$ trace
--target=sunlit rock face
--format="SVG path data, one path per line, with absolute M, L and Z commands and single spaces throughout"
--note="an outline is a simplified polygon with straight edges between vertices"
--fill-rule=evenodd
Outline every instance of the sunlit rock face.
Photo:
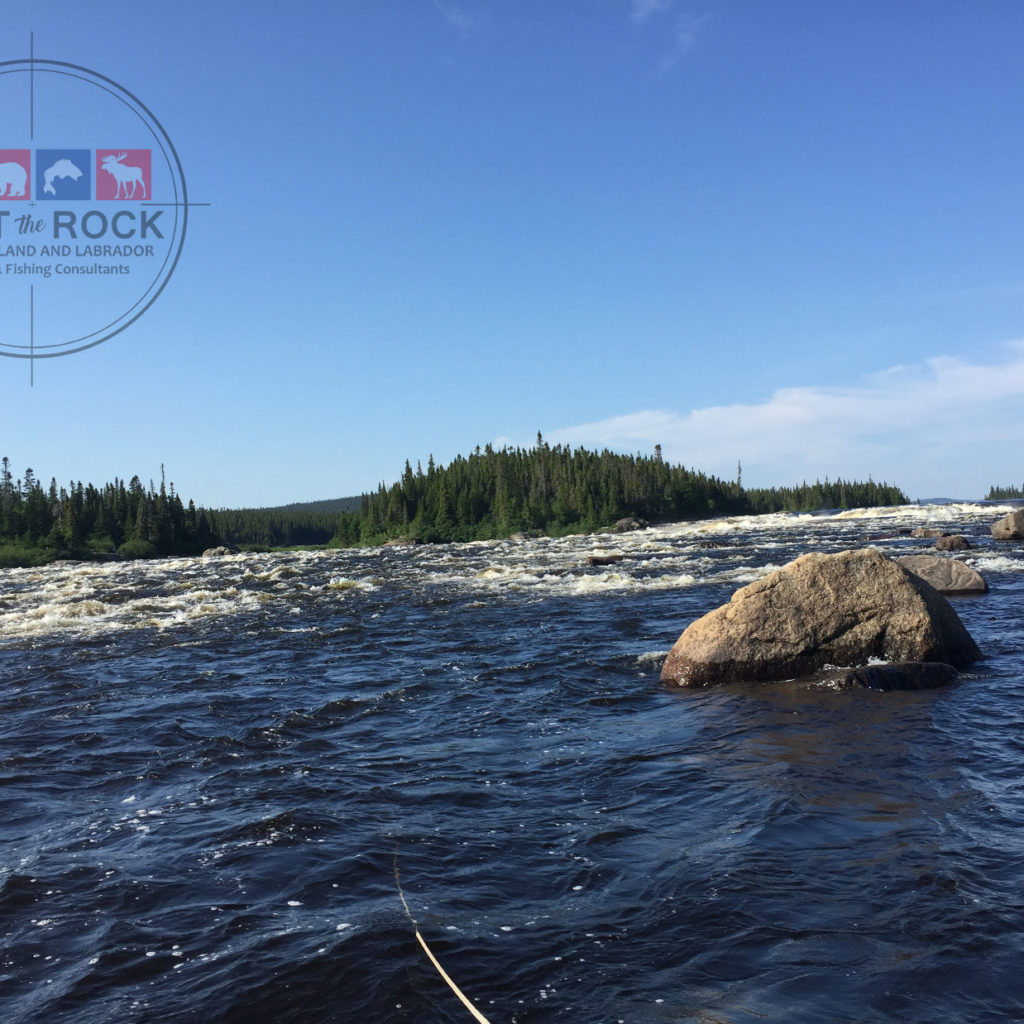
M 729 602 L 692 623 L 677 640 L 664 664 L 660 680 L 674 686 L 701 687 L 737 681 L 771 681 L 811 675 L 829 666 L 861 666 L 873 659 L 891 662 L 940 662 L 961 670 L 979 657 L 981 653 L 947 600 L 930 585 L 878 551 L 870 548 L 831 554 L 806 554 L 778 571 L 737 591 Z
M 934 555 L 911 555 L 897 558 L 898 563 L 913 574 L 923 579 L 941 593 L 945 595 L 962 595 L 988 593 L 988 583 L 979 572 L 963 562 L 956 559 Z
M 1024 539 L 1024 509 L 1008 514 L 991 526 L 992 537 L 999 540 L 1007 540 Z

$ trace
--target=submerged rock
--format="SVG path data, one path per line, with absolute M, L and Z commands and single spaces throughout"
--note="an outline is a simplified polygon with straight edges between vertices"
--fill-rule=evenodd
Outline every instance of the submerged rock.
M 941 593 L 947 595 L 963 595 L 987 593 L 989 588 L 987 583 L 980 573 L 961 561 L 936 555 L 913 555 L 899 557 L 896 561 L 907 570 L 924 580 Z
M 1007 515 L 992 525 L 991 530 L 993 538 L 1003 540 L 1011 540 L 1024 539 L 1024 508 Z
M 645 520 L 633 517 L 627 517 L 617 521 L 612 529 L 615 532 L 621 533 L 647 529 L 648 525 Z
M 661 673 L 662 682 L 677 686 L 700 687 L 735 681 L 773 681 L 811 675 L 828 666 L 861 666 L 873 658 L 893 662 L 939 662 L 963 669 L 981 654 L 950 604 L 932 586 L 873 548 L 828 555 L 815 553 L 802 556 L 780 570 L 735 592 L 730 601 L 694 622 L 681 635 L 667 657 Z
M 618 563 L 622 561 L 624 556 L 620 554 L 600 555 L 592 554 L 587 556 L 587 564 L 591 566 L 604 566 Z
M 203 551 L 202 557 L 215 557 L 239 554 L 239 549 L 232 547 L 223 545 L 210 548 Z
M 945 551 L 962 550 L 969 550 L 971 546 L 967 538 L 961 535 L 946 535 L 936 539 L 935 549 Z
M 948 684 L 959 676 L 958 671 L 949 664 L 937 662 L 914 662 L 872 664 L 851 669 L 842 669 L 824 673 L 815 684 L 831 689 L 865 688 L 885 691 L 934 689 Z

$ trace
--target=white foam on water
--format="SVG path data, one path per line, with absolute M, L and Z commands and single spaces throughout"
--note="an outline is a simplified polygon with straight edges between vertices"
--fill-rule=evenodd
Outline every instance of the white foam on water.
M 512 571 L 510 567 L 502 566 L 490 566 L 485 569 L 477 573 L 477 578 L 482 580 L 499 579 L 503 579 L 508 578 Z
M 782 566 L 774 563 L 768 563 L 763 566 L 740 566 L 731 568 L 706 578 L 704 582 L 725 582 L 745 584 L 750 583 L 768 576 L 782 568 Z
M 675 589 L 693 586 L 701 582 L 696 576 L 688 573 L 680 573 L 678 574 L 666 574 L 642 581 L 644 588 L 656 590 L 669 589 Z
M 645 652 L 636 657 L 637 665 L 656 665 L 662 662 L 667 656 L 669 652 L 667 650 L 663 651 L 657 651 Z
M 0 634 L 4 639 L 27 638 L 64 634 L 97 635 L 128 629 L 147 628 L 166 629 L 207 616 L 226 616 L 257 608 L 269 596 L 265 592 L 238 589 L 239 577 L 233 572 L 225 573 L 224 561 L 176 558 L 141 562 L 56 564 L 29 571 L 13 571 L 0 577 Z
M 961 560 L 979 571 L 989 572 L 993 571 L 1018 572 L 1024 571 L 1024 559 L 1010 557 L 999 552 L 973 551 Z
M 602 592 L 610 590 L 621 590 L 631 586 L 635 583 L 630 577 L 614 572 L 606 572 L 599 574 L 575 577 L 566 589 L 569 593 L 578 594 L 589 594 Z
M 767 576 L 789 559 L 782 557 L 762 566 L 748 564 L 757 554 L 787 548 L 800 536 L 802 550 L 812 549 L 856 528 L 856 521 L 877 521 L 902 533 L 920 524 L 977 533 L 1017 506 L 961 503 L 850 510 L 820 515 L 777 513 L 660 525 L 636 532 L 513 540 L 499 540 L 398 549 L 387 548 L 242 554 L 215 558 L 174 558 L 122 563 L 67 563 L 0 573 L 0 642 L 51 635 L 101 635 L 130 629 L 170 629 L 204 618 L 226 618 L 278 604 L 297 616 L 310 600 L 350 601 L 365 593 L 396 585 L 415 590 L 443 588 L 486 602 L 503 593 L 541 599 L 551 596 L 594 596 L 680 589 L 706 582 L 742 585 Z M 1024 570 L 1024 561 L 1005 551 L 974 550 L 966 560 L 984 570 L 1014 572 Z M 588 565 L 588 555 L 621 556 L 621 561 L 602 567 Z
M 376 584 L 366 580 L 362 580 L 341 576 L 333 576 L 323 588 L 310 588 L 314 590 L 323 589 L 340 591 L 355 590 L 359 590 L 370 591 L 378 589 Z
M 940 504 L 886 506 L 873 508 L 842 510 L 829 517 L 838 520 L 858 520 L 873 519 L 898 521 L 913 526 L 927 526 L 937 524 L 947 525 L 959 522 L 994 522 L 1016 508 L 1011 505 L 986 505 L 970 502 L 951 502 Z

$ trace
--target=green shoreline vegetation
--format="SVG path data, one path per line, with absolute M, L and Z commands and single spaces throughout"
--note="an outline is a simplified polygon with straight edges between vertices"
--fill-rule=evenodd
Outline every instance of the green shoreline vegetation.
M 372 545 L 403 538 L 434 542 L 485 540 L 534 531 L 554 536 L 607 529 L 626 517 L 661 522 L 701 519 L 727 515 L 901 504 L 909 500 L 898 488 L 885 484 L 838 481 L 768 489 L 744 489 L 739 480 L 728 481 L 664 461 L 658 445 L 652 457 L 547 445 L 539 433 L 533 449 L 480 447 L 467 458 L 459 456 L 446 467 L 436 467 L 431 457 L 426 472 L 407 463 L 400 479 L 389 488 L 382 484 L 374 494 L 364 496 L 359 512 L 342 513 L 332 546 Z
M 122 479 L 98 488 L 78 482 L 59 489 L 54 478 L 45 490 L 30 468 L 15 482 L 7 456 L 0 461 L 0 567 L 33 566 L 64 558 L 98 559 L 105 557 L 142 558 L 176 554 L 197 554 L 217 541 L 216 527 L 209 512 L 197 508 L 191 499 L 186 506 L 178 494 L 162 480 L 158 491 L 152 483 L 145 489 L 136 475 L 126 486 Z
M 991 485 L 985 500 L 1001 500 L 1024 499 L 1024 487 Z
M 717 516 L 905 504 L 909 500 L 897 487 L 884 483 L 835 480 L 777 488 L 743 488 L 739 479 L 728 481 L 663 461 L 659 445 L 649 457 L 550 445 L 539 435 L 533 448 L 478 448 L 468 457 L 457 456 L 446 468 L 429 459 L 426 471 L 407 462 L 399 480 L 360 497 L 256 509 L 206 509 L 182 500 L 170 483 L 144 487 L 138 477 L 98 487 L 78 482 L 60 488 L 53 478 L 45 489 L 30 468 L 16 481 L 6 457 L 0 465 L 0 567 L 33 566 L 59 559 L 139 558 L 196 554 L 219 544 L 260 551 L 288 547 L 358 547 L 399 540 L 434 543 L 497 539 L 524 533 L 558 536 L 606 530 L 627 517 L 657 522 L 705 519 Z

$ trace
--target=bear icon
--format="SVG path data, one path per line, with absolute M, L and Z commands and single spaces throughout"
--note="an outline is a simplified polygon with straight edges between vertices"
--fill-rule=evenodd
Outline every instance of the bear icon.
M 0 163 L 0 197 L 9 196 L 9 197 L 24 196 L 27 177 L 26 169 L 19 163 L 13 162 Z

